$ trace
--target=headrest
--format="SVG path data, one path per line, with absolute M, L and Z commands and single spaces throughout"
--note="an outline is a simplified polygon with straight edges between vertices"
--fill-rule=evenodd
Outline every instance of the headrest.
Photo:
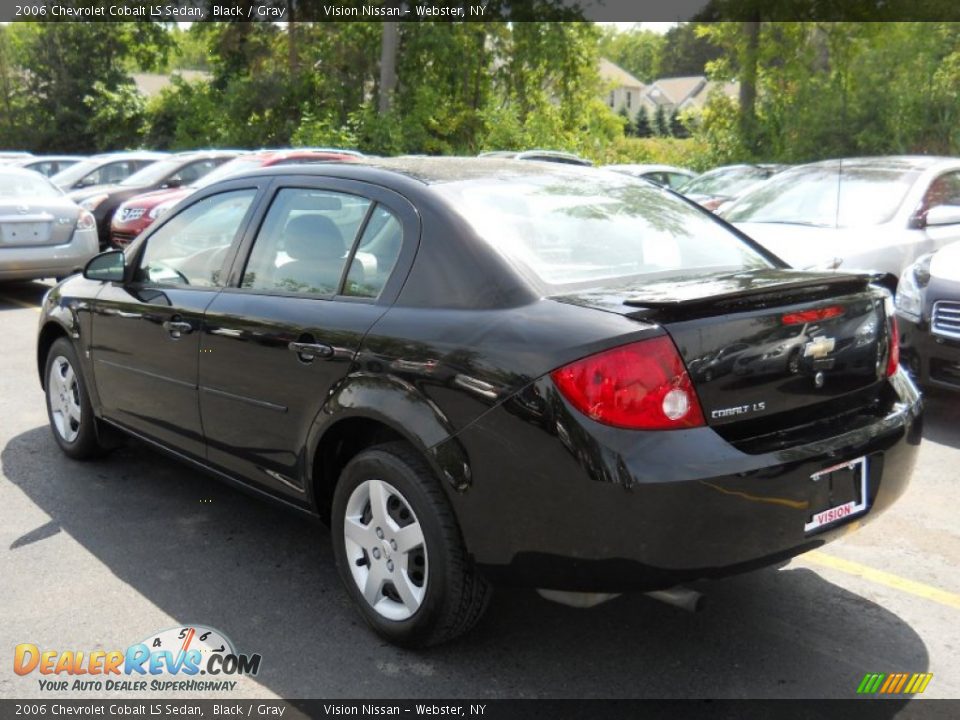
M 346 251 L 340 230 L 330 218 L 316 214 L 297 216 L 289 221 L 284 230 L 284 248 L 287 255 L 296 260 L 323 261 L 341 259 Z

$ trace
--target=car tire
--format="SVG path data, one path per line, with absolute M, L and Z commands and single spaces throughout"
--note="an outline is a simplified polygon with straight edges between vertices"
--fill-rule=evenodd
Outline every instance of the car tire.
M 53 342 L 47 355 L 45 366 L 45 393 L 49 423 L 55 440 L 65 454 L 73 459 L 82 460 L 103 456 L 111 448 L 101 443 L 86 384 L 74 346 L 67 338 L 61 337 Z
M 409 647 L 420 647 L 443 643 L 471 629 L 485 612 L 491 592 L 488 583 L 474 568 L 463 543 L 456 519 L 439 482 L 423 458 L 406 443 L 397 442 L 375 446 L 354 457 L 345 467 L 335 489 L 332 507 L 332 542 L 338 571 L 347 591 L 370 627 L 392 644 Z

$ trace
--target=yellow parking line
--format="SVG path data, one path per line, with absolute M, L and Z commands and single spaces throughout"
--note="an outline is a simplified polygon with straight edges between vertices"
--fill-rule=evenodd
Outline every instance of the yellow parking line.
M 0 302 L 7 302 L 17 306 L 25 308 L 32 309 L 39 312 L 41 310 L 40 306 L 35 305 L 18 299 L 5 296 L 0 296 Z
M 843 559 L 818 551 L 811 551 L 797 558 L 800 563 L 806 562 L 813 565 L 827 568 L 862 578 L 869 581 L 956 609 L 960 609 L 960 595 L 867 566 L 856 562 Z

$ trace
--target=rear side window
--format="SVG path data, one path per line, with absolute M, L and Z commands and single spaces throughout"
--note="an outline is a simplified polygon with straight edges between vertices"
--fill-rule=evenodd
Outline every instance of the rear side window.
M 255 290 L 327 295 L 336 295 L 351 248 L 371 205 L 371 201 L 357 196 L 317 189 L 287 188 L 278 192 L 266 216 L 251 253 L 241 281 L 241 287 Z M 358 271 L 356 276 L 363 280 L 363 273 Z
M 436 191 L 448 197 L 481 237 L 522 270 L 551 286 L 581 285 L 648 275 L 688 274 L 692 271 L 743 270 L 769 266 L 770 262 L 707 213 L 642 180 L 581 169 L 577 174 L 557 173 L 434 184 Z
M 395 215 L 381 205 L 376 205 L 360 239 L 343 292 L 347 296 L 374 298 L 379 296 L 398 258 L 402 241 L 402 227 Z

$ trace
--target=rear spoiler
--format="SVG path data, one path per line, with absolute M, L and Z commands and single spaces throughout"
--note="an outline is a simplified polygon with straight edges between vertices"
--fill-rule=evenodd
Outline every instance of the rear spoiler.
M 624 306 L 639 308 L 629 317 L 649 319 L 687 319 L 769 307 L 828 298 L 862 291 L 872 284 L 894 292 L 898 278 L 888 273 L 861 274 L 845 273 L 817 273 L 788 279 L 784 278 L 774 283 L 763 283 L 728 291 L 710 292 L 709 283 L 676 287 L 673 292 L 654 292 L 646 296 L 641 292 L 632 295 L 623 301 Z

